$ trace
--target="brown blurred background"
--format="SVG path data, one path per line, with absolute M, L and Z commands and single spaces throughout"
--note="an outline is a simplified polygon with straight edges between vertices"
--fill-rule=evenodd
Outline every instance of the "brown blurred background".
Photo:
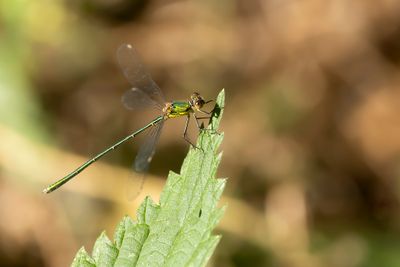
M 194 89 L 208 99 L 214 99 L 222 87 L 226 89 L 226 106 L 222 126 L 226 136 L 222 147 L 224 155 L 218 176 L 230 177 L 221 204 L 228 204 L 227 212 L 217 230 L 223 237 L 210 262 L 209 266 L 331 266 L 335 267 L 382 266 L 400 266 L 400 13 L 400 2 L 393 0 L 375 1 L 371 0 L 235 1 L 55 0 L 2 0 L 0 7 L 0 266 L 68 266 L 82 244 L 90 252 L 96 238 L 104 228 L 112 238 L 114 227 L 124 214 L 134 216 L 138 203 L 148 194 L 157 199 L 169 170 L 178 171 L 189 145 L 181 138 L 184 120 L 170 120 L 166 125 L 142 193 L 134 202 L 128 202 L 124 195 L 125 180 L 142 138 L 127 144 L 98 162 L 66 186 L 50 195 L 41 194 L 42 189 L 109 145 L 148 122 L 156 113 L 149 111 L 142 113 L 126 111 L 120 103 L 120 96 L 130 87 L 116 63 L 115 51 L 122 42 L 133 43 L 149 71 L 169 99 L 186 99 Z M 191 126 L 191 137 L 196 138 L 196 128 Z

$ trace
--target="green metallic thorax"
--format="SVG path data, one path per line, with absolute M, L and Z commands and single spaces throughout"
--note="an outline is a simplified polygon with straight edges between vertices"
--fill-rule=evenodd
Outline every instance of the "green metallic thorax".
M 168 118 L 174 118 L 182 116 L 185 116 L 189 114 L 189 112 L 192 112 L 192 108 L 189 103 L 190 102 L 179 101 L 175 101 L 171 103 L 167 113 L 168 113 Z

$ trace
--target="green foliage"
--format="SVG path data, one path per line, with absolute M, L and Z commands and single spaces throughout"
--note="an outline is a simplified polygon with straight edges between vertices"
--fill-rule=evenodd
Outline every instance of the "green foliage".
M 223 214 L 225 208 L 217 208 L 217 204 L 225 185 L 225 179 L 215 179 L 216 171 L 221 159 L 221 154 L 217 150 L 223 138 L 223 134 L 217 132 L 223 109 L 224 101 L 224 90 L 222 90 L 217 99 L 208 128 L 199 134 L 197 145 L 200 149 L 191 148 L 183 163 L 180 175 L 170 171 L 167 181 L 160 198 L 160 204 L 155 204 L 150 197 L 146 197 L 137 212 L 137 223 L 127 216 L 120 222 L 115 231 L 114 242 L 110 241 L 103 231 L 93 247 L 92 258 L 82 247 L 78 252 L 71 266 L 205 266 L 221 237 L 210 234 Z

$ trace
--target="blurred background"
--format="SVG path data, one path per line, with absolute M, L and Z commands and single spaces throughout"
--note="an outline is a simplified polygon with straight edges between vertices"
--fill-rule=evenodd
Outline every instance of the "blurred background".
M 127 144 L 102 159 L 60 190 L 48 195 L 40 193 L 45 186 L 71 171 L 87 159 L 152 119 L 157 112 L 131 112 L 123 108 L 119 98 L 129 86 L 118 66 L 115 52 L 121 43 L 133 43 L 145 65 L 168 99 L 187 99 L 191 92 L 198 91 L 207 99 L 214 99 L 221 89 L 225 87 L 227 99 L 221 130 L 226 133 L 222 148 L 224 156 L 217 176 L 229 178 L 221 205 L 228 204 L 228 209 L 217 230 L 223 237 L 208 266 L 294 266 L 317 267 L 400 266 L 400 2 L 393 0 L 318 1 L 270 0 L 239 1 L 69 0 L 2 0 L 0 7 L 0 266 L 68 266 L 82 244 L 90 252 L 96 238 L 104 228 L 112 238 L 115 226 L 125 213 L 135 217 L 135 210 L 146 194 L 157 200 L 169 170 L 178 171 L 189 146 L 181 137 L 185 119 L 167 121 L 141 195 L 133 202 L 128 202 L 124 195 L 125 179 L 143 137 Z M 190 137 L 196 139 L 196 128 L 192 124 Z

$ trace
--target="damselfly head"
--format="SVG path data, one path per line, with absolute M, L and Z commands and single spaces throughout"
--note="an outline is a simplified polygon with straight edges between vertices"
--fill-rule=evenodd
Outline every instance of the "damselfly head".
M 201 109 L 206 102 L 205 101 L 201 96 L 199 93 L 195 92 L 191 95 L 190 104 L 193 108 L 197 110 Z

